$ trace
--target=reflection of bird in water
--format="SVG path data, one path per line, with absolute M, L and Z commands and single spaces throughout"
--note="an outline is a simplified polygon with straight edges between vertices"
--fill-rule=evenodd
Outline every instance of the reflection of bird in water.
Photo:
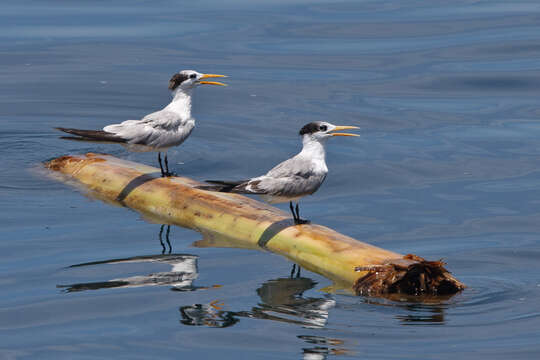
M 325 326 L 328 318 L 328 310 L 335 306 L 335 300 L 328 298 L 302 298 L 303 292 L 314 287 L 316 283 L 308 278 L 281 278 L 266 282 L 256 291 L 262 301 L 258 307 L 254 307 L 249 311 L 225 311 L 221 309 L 221 304 L 211 303 L 207 305 L 199 304 L 180 307 L 179 311 L 182 317 L 181 323 L 188 325 L 204 325 L 214 327 L 224 327 L 233 325 L 238 321 L 238 317 L 244 317 L 262 319 L 297 324 L 307 328 L 321 328 Z
M 130 151 L 145 152 L 151 151 L 158 152 L 158 159 L 162 176 L 171 176 L 168 165 L 167 150 L 171 147 L 177 146 L 183 143 L 191 133 L 195 125 L 195 119 L 191 117 L 191 98 L 193 89 L 200 84 L 225 85 L 219 82 L 203 80 L 205 79 L 226 76 L 213 74 L 204 74 L 191 70 L 184 70 L 172 76 L 169 82 L 169 87 L 173 95 L 173 100 L 163 109 L 149 114 L 139 120 L 127 120 L 121 123 L 108 125 L 101 130 L 86 130 L 58 127 L 57 129 L 76 136 L 67 138 L 77 140 L 119 143 L 123 145 Z M 161 152 L 165 153 L 164 161 L 165 167 L 164 169 L 161 158 Z
M 321 185 L 325 179 L 328 171 L 325 160 L 325 143 L 332 136 L 359 136 L 354 134 L 333 132 L 348 129 L 359 129 L 354 126 L 336 126 L 326 122 L 313 122 L 304 126 L 299 133 L 302 137 L 303 145 L 302 151 L 293 157 L 277 165 L 264 175 L 242 181 L 228 181 L 208 180 L 207 182 L 215 185 L 200 186 L 201 189 L 214 191 L 261 195 L 263 199 L 271 203 L 289 202 L 289 206 L 296 224 L 304 224 L 310 222 L 300 218 L 298 201 L 293 207 L 293 202 L 307 195 L 313 194 Z
M 303 292 L 314 287 L 316 283 L 312 280 L 307 278 L 281 278 L 266 282 L 256 291 L 262 302 L 259 307 L 255 307 L 250 311 L 222 311 L 223 304 L 216 300 L 208 304 L 196 304 L 189 306 L 182 306 L 179 310 L 182 318 L 180 322 L 185 325 L 223 328 L 231 326 L 237 323 L 240 317 L 244 317 L 283 322 L 300 325 L 305 328 L 323 328 L 328 320 L 328 310 L 335 306 L 335 301 L 327 298 L 302 298 Z M 305 335 L 299 335 L 296 337 L 316 346 L 302 348 L 303 359 L 326 359 L 327 355 L 333 355 L 350 354 L 348 350 L 340 347 L 344 341 L 319 336 Z
M 119 288 L 163 285 L 172 286 L 172 290 L 185 291 L 192 291 L 200 288 L 193 286 L 194 280 L 198 278 L 197 263 L 197 256 L 191 255 L 160 255 L 140 256 L 122 259 L 116 259 L 86 263 L 73 265 L 68 268 L 76 268 L 93 265 L 108 264 L 118 264 L 147 262 L 162 263 L 168 264 L 172 266 L 171 271 L 154 273 L 147 275 L 134 276 L 125 278 L 113 279 L 108 281 L 100 282 L 82 283 L 66 285 L 56 285 L 60 288 L 64 288 L 68 292 L 73 292 L 87 290 L 94 290 L 108 288 Z
M 303 359 L 316 360 L 321 360 L 326 359 L 328 355 L 350 355 L 350 353 L 347 349 L 334 347 L 337 345 L 342 345 L 343 341 L 320 336 L 303 335 L 299 335 L 298 338 L 301 339 L 310 344 L 314 344 L 315 346 L 308 348 L 303 348 Z
M 239 321 L 238 319 L 234 317 L 235 313 L 221 310 L 221 304 L 218 304 L 218 301 L 214 301 L 209 304 L 196 304 L 189 306 L 184 306 L 179 309 L 182 318 L 180 322 L 185 325 L 198 326 L 204 325 L 209 327 L 222 328 L 228 327 L 233 325 Z
M 299 265 L 293 264 L 290 275 L 290 279 L 291 278 L 295 277 L 298 278 L 300 277 L 301 267 Z M 294 274 L 297 267 L 296 275 Z
M 165 254 L 166 252 L 166 247 L 163 241 L 162 237 L 165 224 L 162 224 L 160 229 L 159 236 L 160 243 L 162 247 L 162 254 Z M 166 236 L 165 235 L 166 242 L 168 246 L 168 254 L 171 254 L 172 250 L 172 248 L 169 237 L 170 233 L 170 225 L 167 225 Z
M 299 278 L 283 278 L 267 281 L 256 291 L 262 302 L 259 306 L 252 309 L 253 317 L 262 318 L 266 318 L 279 321 L 297 323 L 309 328 L 321 328 L 326 325 L 328 318 L 328 310 L 335 306 L 335 300 L 325 297 L 324 298 L 302 297 L 304 291 L 312 289 L 317 283 L 308 278 L 301 277 Z M 299 320 L 294 320 L 295 316 Z

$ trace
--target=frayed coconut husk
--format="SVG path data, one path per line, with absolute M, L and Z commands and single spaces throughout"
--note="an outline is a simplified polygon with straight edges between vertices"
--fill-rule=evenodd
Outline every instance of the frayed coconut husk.
M 447 295 L 454 294 L 464 289 L 465 285 L 453 277 L 446 268 L 444 268 L 445 263 L 441 261 L 428 261 L 418 256 L 409 254 L 400 259 L 390 260 L 380 265 L 366 266 L 357 267 L 355 271 L 367 271 L 368 273 L 356 281 L 353 288 L 357 295 L 372 296 L 383 296 L 387 294 L 400 294 L 417 296 L 420 295 Z

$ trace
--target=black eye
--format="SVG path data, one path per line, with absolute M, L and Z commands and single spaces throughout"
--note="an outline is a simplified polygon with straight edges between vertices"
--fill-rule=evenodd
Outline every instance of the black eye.
M 196 74 L 192 74 L 191 73 L 190 78 L 196 78 Z
M 319 128 L 320 131 L 327 131 L 327 126 L 325 125 L 321 125 Z

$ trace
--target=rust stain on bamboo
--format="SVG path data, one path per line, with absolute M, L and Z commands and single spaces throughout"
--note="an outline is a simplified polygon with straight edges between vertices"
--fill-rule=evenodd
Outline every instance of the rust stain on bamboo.
M 47 168 L 54 171 L 61 171 L 68 166 L 72 166 L 73 164 L 82 165 L 86 165 L 98 162 L 105 162 L 106 160 L 102 158 L 85 159 L 83 158 L 71 156 L 62 156 L 62 157 L 55 159 L 49 161 L 46 165 Z

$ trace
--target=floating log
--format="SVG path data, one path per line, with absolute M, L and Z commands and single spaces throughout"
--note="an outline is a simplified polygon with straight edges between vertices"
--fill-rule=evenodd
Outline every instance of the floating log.
M 185 177 L 175 177 L 161 178 L 159 169 L 101 154 L 90 153 L 77 156 L 63 156 L 46 162 L 46 167 L 56 174 L 62 174 L 61 178 L 75 184 L 103 201 L 119 204 L 137 211 L 156 222 L 177 225 L 195 230 L 203 234 L 203 240 L 196 242 L 197 247 L 231 247 L 266 250 L 282 255 L 306 269 L 320 274 L 334 281 L 334 288 L 350 290 L 358 295 L 381 296 L 394 294 L 413 295 L 446 295 L 458 292 L 466 287 L 448 273 L 440 261 L 430 262 L 413 255 L 405 256 L 361 242 L 320 225 L 294 225 L 290 215 L 274 207 L 239 194 L 212 192 L 196 189 L 201 183 Z

